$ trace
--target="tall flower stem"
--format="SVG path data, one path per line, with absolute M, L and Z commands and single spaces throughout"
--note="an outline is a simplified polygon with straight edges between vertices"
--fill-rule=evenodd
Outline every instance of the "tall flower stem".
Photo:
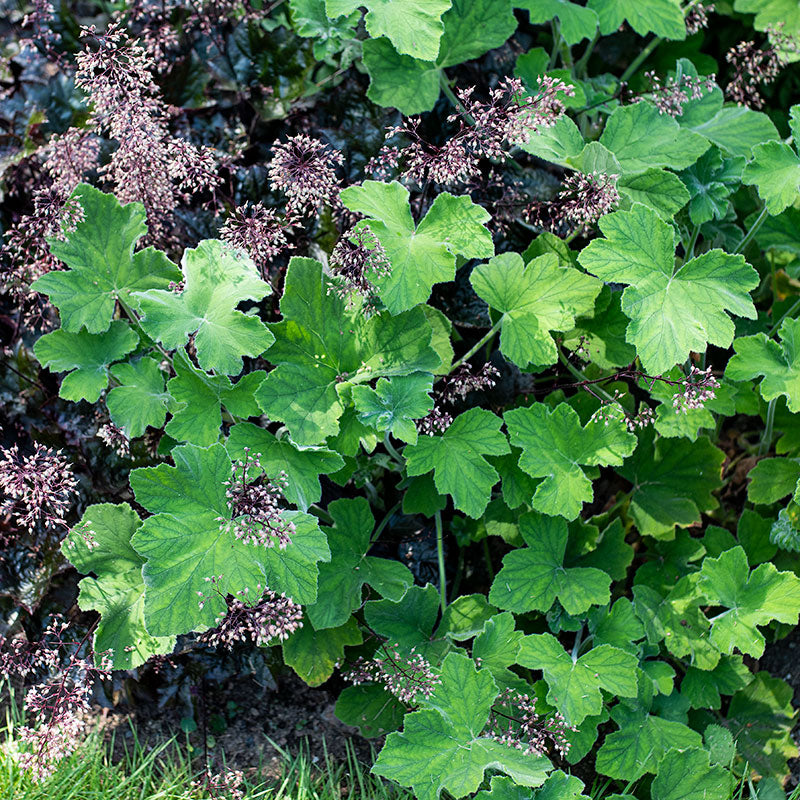
M 663 41 L 663 37 L 656 36 L 645 46 L 639 54 L 623 73 L 620 79 L 621 84 L 627 82 L 630 78 L 638 69 L 641 65 Z
M 767 410 L 765 428 L 759 445 L 758 452 L 759 456 L 764 455 L 768 452 L 771 445 L 774 427 L 774 422 L 776 403 L 776 398 L 769 401 Z
M 700 229 L 700 225 L 696 225 L 693 231 L 688 245 L 686 249 L 686 261 L 690 260 L 694 257 L 694 253 L 697 241 L 699 237 Z
M 800 299 L 797 299 L 787 311 L 782 314 L 778 320 L 768 332 L 769 337 L 773 336 L 779 329 L 785 319 L 792 316 L 800 307 Z
M 468 124 L 475 126 L 475 120 L 457 97 L 453 91 L 444 70 L 439 70 L 439 82 L 443 93 L 462 116 Z
M 490 581 L 494 581 L 494 570 L 492 562 L 491 555 L 488 543 L 488 537 L 484 537 L 482 541 L 483 553 L 486 566 Z
M 749 245 L 760 228 L 768 215 L 767 207 L 765 206 L 761 211 L 758 217 L 754 221 L 745 235 L 733 252 L 735 254 L 743 252 L 745 248 Z
M 577 380 L 580 384 L 585 385 L 593 382 L 587 379 L 586 375 L 569 362 L 565 355 L 559 349 L 559 360 Z M 614 397 L 599 386 L 593 385 L 592 392 L 594 392 L 610 403 L 617 403 Z
M 438 564 L 440 585 L 440 601 L 442 613 L 447 606 L 445 562 L 444 558 L 443 533 L 441 515 L 441 511 L 435 512 L 435 520 Z
M 594 49 L 600 38 L 601 34 L 598 27 L 596 34 L 574 66 L 574 73 L 576 77 L 586 76 L 586 68 L 590 57 Z
M 552 70 L 555 66 L 560 48 L 562 36 L 561 37 L 560 23 L 558 17 L 556 17 L 551 21 L 551 25 L 553 40 L 553 46 L 548 65 L 548 70 Z
M 145 342 L 149 338 L 144 331 L 139 317 L 134 310 L 118 297 L 117 302 L 136 328 L 143 334 Z M 164 358 L 169 364 L 171 368 L 173 365 L 173 359 L 160 343 L 153 339 L 154 344 Z
M 381 534 L 388 524 L 391 518 L 400 508 L 402 504 L 402 501 L 398 501 L 388 510 L 372 535 L 370 542 L 371 547 L 378 539 Z
M 451 373 L 467 361 L 491 339 L 501 327 L 502 319 L 500 319 L 492 327 L 468 352 L 457 361 L 453 363 L 448 373 L 449 375 Z
M 400 469 L 404 468 L 405 462 L 403 457 L 391 443 L 390 438 L 390 432 L 387 430 L 385 434 L 384 442 L 384 446 L 391 457 L 396 462 Z

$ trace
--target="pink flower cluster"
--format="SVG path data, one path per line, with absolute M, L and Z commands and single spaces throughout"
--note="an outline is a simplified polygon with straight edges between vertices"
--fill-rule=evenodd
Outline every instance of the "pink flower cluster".
M 227 611 L 219 615 L 216 627 L 203 633 L 198 639 L 204 643 L 229 649 L 236 643 L 252 642 L 259 646 L 265 646 L 275 640 L 284 641 L 295 631 L 302 627 L 302 607 L 283 594 L 279 595 L 266 588 L 261 592 L 261 596 L 253 603 L 247 601 L 248 589 L 240 590 L 235 597 L 226 596 Z M 211 583 L 217 593 L 221 594 L 217 586 L 222 576 L 205 579 Z M 201 609 L 205 602 L 205 596 L 200 593 L 203 598 L 200 602 Z
M 551 746 L 562 759 L 566 757 L 571 747 L 567 737 L 569 732 L 575 732 L 577 728 L 568 724 L 562 714 L 557 711 L 542 719 L 536 710 L 536 698 L 509 688 L 501 693 L 492 707 L 486 728 L 490 735 L 495 741 L 530 755 L 545 755 Z
M 726 55 L 726 60 L 731 66 L 732 74 L 725 90 L 726 95 L 737 104 L 757 108 L 763 108 L 763 101 L 759 89 L 774 82 L 787 62 L 784 56 L 788 52 L 798 52 L 798 43 L 795 38 L 784 33 L 778 28 L 768 29 L 768 40 L 763 47 L 757 46 L 754 41 L 742 41 L 730 49 Z
M 219 182 L 216 160 L 210 148 L 199 147 L 170 133 L 168 108 L 163 102 L 152 74 L 156 64 L 139 41 L 130 39 L 118 23 L 112 23 L 105 33 L 98 33 L 93 26 L 82 30 L 93 43 L 76 56 L 76 84 L 86 92 L 92 104 L 92 124 L 119 145 L 101 171 L 110 181 L 120 202 L 140 201 L 146 207 L 150 239 L 165 240 L 168 232 L 168 221 L 177 207 L 196 193 L 213 191 Z
M 276 544 L 281 551 L 288 546 L 295 531 L 294 523 L 286 519 L 280 505 L 287 482 L 285 472 L 273 484 L 265 476 L 259 477 L 263 471 L 260 461 L 260 454 L 253 455 L 245 447 L 245 459 L 234 462 L 232 479 L 225 483 L 231 518 L 220 518 L 220 529 L 224 532 L 230 532 L 243 543 L 272 549 Z
M 429 698 L 441 681 L 430 663 L 420 654 L 415 652 L 413 647 L 409 653 L 402 653 L 398 644 L 383 644 L 371 659 L 359 657 L 351 667 L 343 673 L 343 677 L 356 685 L 367 683 L 377 683 L 382 685 L 401 702 L 410 706 L 417 705 L 420 698 Z
M 713 400 L 716 396 L 715 390 L 720 386 L 719 381 L 713 376 L 711 366 L 705 370 L 701 370 L 692 364 L 689 375 L 682 383 L 683 387 L 682 391 L 674 395 L 672 402 L 673 407 L 677 413 L 685 413 L 690 410 L 702 409 L 707 401 Z
M 651 84 L 651 89 L 639 98 L 640 101 L 647 99 L 654 104 L 660 114 L 675 117 L 681 116 L 688 101 L 702 98 L 703 94 L 712 92 L 716 87 L 716 78 L 714 74 L 699 77 L 685 76 L 678 78 L 671 76 L 663 83 L 654 71 L 649 71 L 644 74 Z
M 70 463 L 58 452 L 36 442 L 33 454 L 25 455 L 20 454 L 18 445 L 14 444 L 9 448 L 0 448 L 0 490 L 4 496 L 0 502 L 0 514 L 10 514 L 18 526 L 32 533 L 39 524 L 47 528 L 67 527 L 66 516 L 76 498 L 78 482 L 73 473 Z
M 620 198 L 616 185 L 617 175 L 609 175 L 597 172 L 586 174 L 576 172 L 567 176 L 559 193 L 554 200 L 546 202 L 535 201 L 528 206 L 523 215 L 530 223 L 553 232 L 580 231 L 593 225 L 617 206 Z
M 288 138 L 286 142 L 273 146 L 273 156 L 268 169 L 268 175 L 273 184 L 287 195 L 287 219 L 292 222 L 315 213 L 324 205 L 337 203 L 341 184 L 335 169 L 343 163 L 343 157 L 341 153 L 318 140 L 301 133 Z
M 480 159 L 501 159 L 508 145 L 527 142 L 538 130 L 552 126 L 564 112 L 563 96 L 573 96 L 574 88 L 554 78 L 543 76 L 538 79 L 537 91 L 528 95 L 520 79 L 506 78 L 490 91 L 488 101 L 473 100 L 474 86 L 457 92 L 462 107 L 459 112 L 450 116 L 447 121 L 460 123 L 457 132 L 441 146 L 430 144 L 419 134 L 420 118 L 410 117 L 400 125 L 387 129 L 387 139 L 401 134 L 409 142 L 401 147 L 384 147 L 367 166 L 367 173 L 385 176 L 393 169 L 401 169 L 404 177 L 421 185 L 429 181 L 442 185 L 460 185 L 478 178 Z
M 430 436 L 443 432 L 453 423 L 453 415 L 443 409 L 443 405 L 452 405 L 459 401 L 463 401 L 471 391 L 483 391 L 494 387 L 500 375 L 499 371 L 492 365 L 487 362 L 473 373 L 473 367 L 468 363 L 462 364 L 451 373 L 438 381 L 434 390 L 435 406 L 427 416 L 417 421 L 416 426 L 419 433 Z
M 68 636 L 69 623 L 57 617 L 44 631 L 39 641 L 32 643 L 20 638 L 6 640 L 0 637 L 0 676 L 35 677 L 37 682 L 25 693 L 24 706 L 33 723 L 16 729 L 23 747 L 19 758 L 20 767 L 31 771 L 34 778 L 40 781 L 47 777 L 59 761 L 73 752 L 82 740 L 87 727 L 86 718 L 90 708 L 90 699 L 95 679 L 110 677 L 111 667 L 107 654 L 94 654 L 89 644 L 91 629 L 78 642 Z
M 289 246 L 287 235 L 287 224 L 281 220 L 273 209 L 268 209 L 261 202 L 253 204 L 248 203 L 236 208 L 223 225 L 220 231 L 220 238 L 236 250 L 245 252 L 265 276 L 271 261 Z
M 336 244 L 331 254 L 330 261 L 332 275 L 337 282 L 337 293 L 344 297 L 350 297 L 354 294 L 361 295 L 369 304 L 373 302 L 376 291 L 374 279 L 391 274 L 391 265 L 385 250 L 368 225 L 363 225 L 359 228 L 351 230 L 343 235 Z

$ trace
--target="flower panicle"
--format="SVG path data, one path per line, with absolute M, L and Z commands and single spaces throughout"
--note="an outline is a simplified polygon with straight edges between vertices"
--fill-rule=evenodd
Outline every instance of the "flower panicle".
M 290 544 L 295 530 L 295 524 L 286 517 L 281 505 L 283 493 L 288 485 L 288 477 L 284 471 L 272 480 L 267 479 L 258 454 L 252 455 L 249 448 L 245 448 L 244 458 L 233 463 L 232 479 L 225 482 L 227 502 L 230 513 L 229 518 L 219 518 L 221 531 L 231 533 L 245 544 L 268 548 L 277 547 L 283 551 Z
M 419 653 L 415 652 L 413 647 L 408 653 L 401 652 L 399 644 L 382 644 L 370 660 L 360 656 L 347 671 L 343 672 L 343 677 L 355 685 L 366 683 L 376 683 L 382 685 L 401 702 L 409 706 L 416 706 L 422 698 L 429 699 L 441 680 L 430 663 Z
M 249 591 L 247 587 L 233 595 L 224 595 L 220 588 L 222 575 L 205 578 L 217 594 L 225 599 L 227 609 L 218 615 L 215 627 L 200 635 L 199 640 L 204 643 L 229 649 L 238 643 L 252 642 L 257 646 L 264 646 L 276 640 L 282 642 L 303 625 L 303 616 L 302 607 L 284 594 L 278 594 L 267 588 L 256 587 L 260 595 L 254 602 L 248 602 Z M 208 598 L 203 592 L 197 592 L 200 597 L 199 606 L 203 607 Z
M 508 687 L 498 697 L 492 707 L 486 729 L 492 739 L 510 748 L 521 750 L 527 755 L 545 755 L 551 747 L 563 759 L 567 757 L 570 747 L 568 733 L 578 731 L 576 727 L 567 723 L 563 715 L 558 710 L 545 717 L 540 716 L 536 709 L 536 698 Z
M 22 456 L 16 443 L 9 448 L 0 448 L 0 491 L 4 495 L 0 503 L 0 513 L 10 514 L 18 526 L 32 532 L 40 525 L 47 529 L 67 528 L 66 516 L 77 496 L 78 482 L 68 461 L 58 452 L 36 442 L 33 453 Z

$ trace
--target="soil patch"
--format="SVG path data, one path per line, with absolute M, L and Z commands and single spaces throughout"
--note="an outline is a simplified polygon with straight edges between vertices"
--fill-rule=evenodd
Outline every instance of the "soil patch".
M 267 689 L 250 677 L 237 677 L 215 684 L 201 697 L 195 694 L 197 712 L 194 717 L 197 728 L 187 734 L 198 769 L 203 765 L 203 727 L 212 745 L 208 752 L 211 761 L 224 763 L 251 775 L 259 770 L 265 778 L 279 777 L 286 753 L 293 757 L 304 752 L 313 763 L 323 766 L 328 758 L 336 762 L 345 762 L 349 748 L 367 768 L 381 744 L 381 740 L 368 741 L 358 735 L 357 730 L 341 723 L 334 715 L 335 694 L 323 688 L 310 688 L 294 675 L 285 675 Z M 120 758 L 133 737 L 132 724 L 139 740 L 147 750 L 173 737 L 186 748 L 186 710 L 178 705 L 160 707 L 154 702 L 128 707 L 124 704 L 101 712 L 102 724 L 110 740 L 111 730 L 115 731 L 114 759 Z

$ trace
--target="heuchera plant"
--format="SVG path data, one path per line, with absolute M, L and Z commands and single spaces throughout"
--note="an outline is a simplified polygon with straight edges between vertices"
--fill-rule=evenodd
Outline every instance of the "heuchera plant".
M 63 541 L 62 552 L 82 574 L 79 607 L 101 615 L 93 634 L 98 669 L 128 670 L 172 651 L 179 635 L 227 648 L 242 642 L 282 648 L 283 660 L 312 687 L 339 673 L 347 680 L 335 713 L 367 737 L 386 736 L 372 771 L 410 788 L 420 800 L 473 795 L 484 800 L 584 797 L 584 783 L 569 772 L 595 773 L 652 800 L 724 800 L 738 777 L 781 781 L 797 751 L 790 734 L 796 718 L 787 684 L 753 668 L 767 643 L 797 623 L 800 612 L 800 357 L 795 255 L 800 247 L 800 105 L 775 120 L 747 105 L 790 59 L 800 16 L 782 19 L 785 3 L 735 1 L 769 40 L 731 49 L 728 93 L 687 59 L 627 85 L 656 46 L 702 29 L 712 9 L 676 1 L 375 0 L 291 0 L 293 25 L 328 57 L 358 40 L 373 102 L 409 115 L 452 102 L 452 133 L 431 143 L 420 118 L 402 119 L 356 182 L 341 179 L 342 155 L 310 134 L 276 144 L 268 180 L 287 200 L 281 212 L 258 203 L 231 209 L 219 236 L 186 248 L 178 264 L 162 249 L 152 210 L 160 203 L 170 214 L 189 190 L 211 192 L 217 183 L 202 149 L 183 148 L 168 132 L 155 86 L 140 79 L 139 111 L 164 159 L 178 163 L 170 180 L 128 203 L 73 176 L 47 239 L 53 263 L 29 287 L 56 307 L 61 326 L 38 337 L 32 349 L 41 365 L 61 374 L 60 397 L 97 405 L 107 417 L 101 435 L 124 456 L 134 440 L 147 435 L 150 464 L 131 469 L 127 500 L 90 505 Z M 532 46 L 486 96 L 450 83 L 446 70 L 504 44 L 516 29 L 521 9 L 533 24 L 550 23 L 550 51 Z M 399 514 L 423 518 L 435 541 L 438 579 L 426 584 L 376 545 Z M 477 178 L 533 156 L 561 180 L 548 197 L 477 202 Z M 98 127 L 121 139 L 120 86 L 92 67 L 123 46 L 116 27 L 80 65 Z M 589 75 L 592 51 L 624 23 L 649 40 L 621 77 Z M 310 257 L 293 255 L 282 277 L 269 268 L 307 219 L 332 209 L 340 233 Z M 13 452 L 0 465 L 8 511 L 27 519 L 25 463 Z M 445 300 L 455 282 L 473 305 L 472 329 L 454 326 Z M 751 458 L 747 499 L 726 492 L 737 460 Z M 525 225 L 532 241 L 523 253 L 510 250 L 502 234 L 513 220 Z M 119 194 L 126 168 L 120 154 L 102 169 Z M 464 553 L 472 548 L 486 556 L 466 574 Z

